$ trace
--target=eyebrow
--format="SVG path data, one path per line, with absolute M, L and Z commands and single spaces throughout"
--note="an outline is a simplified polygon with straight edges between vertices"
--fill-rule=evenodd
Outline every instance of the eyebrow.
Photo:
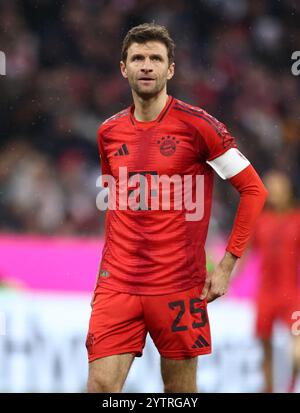
M 144 57 L 144 55 L 140 53 L 136 53 L 132 55 L 130 59 L 132 60 L 137 57 L 145 58 Z M 162 60 L 164 59 L 162 55 L 160 54 L 152 54 L 151 53 L 150 58 L 158 58 Z

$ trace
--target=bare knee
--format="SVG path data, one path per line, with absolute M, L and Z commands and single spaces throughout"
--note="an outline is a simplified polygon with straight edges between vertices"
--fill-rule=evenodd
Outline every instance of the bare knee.
M 122 354 L 120 355 L 115 355 L 97 359 L 89 364 L 89 373 L 87 387 L 87 393 L 116 393 L 121 392 L 128 373 L 134 357 L 132 354 Z
M 161 371 L 164 384 L 164 393 L 197 393 L 196 374 L 197 358 L 192 358 L 184 360 L 173 360 L 161 358 Z
M 190 378 L 188 381 L 183 381 L 176 379 L 169 380 L 164 382 L 164 393 L 197 393 L 197 389 L 196 380 L 194 380 Z
M 90 393 L 118 393 L 122 391 L 122 384 L 117 382 L 113 380 L 109 377 L 103 375 L 98 372 L 90 372 L 89 375 L 87 385 L 87 392 Z

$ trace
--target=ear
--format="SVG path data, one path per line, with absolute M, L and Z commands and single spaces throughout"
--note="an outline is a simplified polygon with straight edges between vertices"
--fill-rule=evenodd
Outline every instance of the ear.
M 173 75 L 174 77 L 175 67 L 175 63 L 173 63 L 175 62 L 171 63 L 168 69 L 167 79 L 169 80 L 172 79 Z
M 123 61 L 120 61 L 120 68 L 122 75 L 124 78 L 128 78 L 127 72 L 126 65 Z

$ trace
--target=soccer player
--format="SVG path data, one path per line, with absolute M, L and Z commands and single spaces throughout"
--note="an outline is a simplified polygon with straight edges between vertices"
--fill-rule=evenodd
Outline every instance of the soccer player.
M 149 332 L 161 356 L 161 371 L 165 392 L 197 392 L 196 377 L 197 355 L 211 353 L 211 339 L 206 304 L 226 293 L 235 262 L 244 250 L 266 198 L 266 190 L 251 164 L 237 149 L 234 140 L 224 125 L 203 110 L 183 102 L 167 94 L 167 83 L 174 75 L 174 43 L 165 27 L 154 24 L 144 24 L 133 28 L 128 32 L 123 42 L 120 67 L 123 77 L 128 80 L 133 95 L 133 105 L 103 122 L 98 131 L 98 141 L 103 175 L 113 177 L 116 184 L 109 184 L 110 194 L 115 192 L 116 207 L 108 209 L 106 221 L 106 236 L 98 278 L 92 302 L 92 311 L 86 343 L 89 360 L 88 392 L 121 392 L 134 357 L 142 355 L 146 336 Z M 224 179 L 228 180 L 240 193 L 240 201 L 233 228 L 224 256 L 210 277 L 206 277 L 205 243 L 211 210 L 214 170 Z M 166 189 L 161 191 L 163 177 L 172 179 L 169 194 L 172 200 L 169 208 L 165 208 Z M 184 206 L 178 209 L 178 198 L 185 198 Z M 132 207 L 136 198 L 140 208 Z M 124 193 L 130 206 L 124 204 Z
M 290 328 L 292 343 L 291 353 L 292 363 L 292 373 L 289 391 L 294 391 L 296 378 L 300 368 L 300 336 L 293 333 L 293 325 L 296 321 L 293 317 L 294 312 L 300 311 L 300 282 L 298 270 L 300 259 L 300 211 L 294 203 L 291 183 L 289 177 L 280 171 L 271 171 L 266 176 L 264 180 L 269 193 L 267 207 L 258 220 L 256 229 L 254 234 L 253 245 L 260 255 L 261 261 L 260 267 L 257 300 L 257 313 L 256 332 L 263 346 L 264 356 L 263 368 L 265 380 L 265 392 L 273 392 L 272 349 L 272 330 L 275 320 L 281 320 Z

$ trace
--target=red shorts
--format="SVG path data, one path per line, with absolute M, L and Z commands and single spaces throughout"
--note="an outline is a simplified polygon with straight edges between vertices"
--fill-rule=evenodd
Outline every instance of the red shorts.
M 86 343 L 89 361 L 108 356 L 127 353 L 132 353 L 136 356 L 141 356 L 145 343 L 147 333 L 149 332 L 161 356 L 173 359 L 184 359 L 203 354 L 211 353 L 211 339 L 206 300 L 200 300 L 201 289 L 197 287 L 176 293 L 156 296 L 135 295 L 113 291 L 98 286 L 95 291 L 95 295 Z
M 272 332 L 275 321 L 279 320 L 286 324 L 290 329 L 295 321 L 292 317 L 293 313 L 300 310 L 300 297 L 295 296 L 294 291 L 292 294 L 278 297 L 276 295 L 272 296 L 266 295 L 261 295 L 257 302 L 256 334 L 260 338 L 264 338 L 268 339 L 272 336 Z

